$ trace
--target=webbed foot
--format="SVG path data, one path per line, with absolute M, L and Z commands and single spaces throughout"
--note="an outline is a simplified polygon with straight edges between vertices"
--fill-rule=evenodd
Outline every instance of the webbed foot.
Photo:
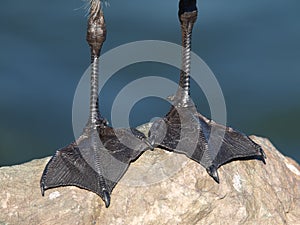
M 229 127 L 218 124 L 213 121 L 209 120 L 196 111 L 195 107 L 177 107 L 173 106 L 167 115 L 163 118 L 154 122 L 149 132 L 149 140 L 152 145 L 161 147 L 167 150 L 185 154 L 188 157 L 202 165 L 207 171 L 210 176 L 217 182 L 219 182 L 219 177 L 217 171 L 219 167 L 233 160 L 246 158 L 247 159 L 258 158 L 264 161 L 265 155 L 261 147 L 244 134 Z
M 149 149 L 149 144 L 145 141 L 146 137 L 140 132 L 134 129 L 114 129 L 108 126 L 100 126 L 95 130 L 89 126 L 85 128 L 84 133 L 79 137 L 77 141 L 57 151 L 45 167 L 40 183 L 42 196 L 45 190 L 61 186 L 76 186 L 93 192 L 100 196 L 105 203 L 107 208 L 110 204 L 110 196 L 113 189 L 126 171 L 131 161 L 136 160 L 145 150 Z

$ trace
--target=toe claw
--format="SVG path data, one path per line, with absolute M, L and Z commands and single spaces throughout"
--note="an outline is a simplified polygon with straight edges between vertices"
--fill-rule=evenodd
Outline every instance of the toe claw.
M 154 148 L 152 144 L 151 145 L 150 141 L 146 140 L 144 140 L 147 145 L 149 146 L 150 150 L 154 150 Z
M 260 148 L 260 152 L 263 158 L 266 159 L 267 158 L 265 153 L 262 148 L 261 150 Z
M 219 183 L 219 178 L 218 174 L 217 169 L 214 165 L 212 165 L 206 169 L 208 174 L 218 183 Z
M 260 156 L 263 163 L 266 164 L 265 158 L 266 159 L 267 158 L 265 153 L 261 147 L 260 149 L 260 153 L 261 155 Z
M 44 190 L 44 187 L 42 185 L 41 189 L 41 193 L 43 197 L 45 192 Z
M 108 208 L 110 204 L 110 195 L 107 190 L 103 190 L 103 199 L 105 203 L 106 208 Z
M 45 190 L 45 188 L 44 181 L 41 181 L 40 187 L 42 196 L 44 196 Z

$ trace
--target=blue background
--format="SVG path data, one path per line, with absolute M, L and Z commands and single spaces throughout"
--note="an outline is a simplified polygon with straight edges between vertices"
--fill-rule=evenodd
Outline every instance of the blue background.
M 246 133 L 269 138 L 280 151 L 300 162 L 300 143 L 299 138 L 300 116 L 300 13 L 300 0 L 200 0 L 198 4 L 199 14 L 193 35 L 193 51 L 201 57 L 210 67 L 218 79 L 225 97 L 227 109 L 227 124 Z M 73 141 L 72 122 L 72 102 L 77 83 L 90 63 L 89 50 L 85 40 L 86 30 L 86 12 L 83 1 L 40 0 L 16 1 L 5 0 L 1 3 L 0 14 L 0 166 L 19 163 L 54 154 L 55 150 Z M 173 0 L 154 0 L 150 1 L 132 0 L 123 1 L 111 0 L 109 6 L 104 9 L 107 23 L 108 35 L 102 51 L 104 52 L 127 42 L 150 39 L 168 41 L 180 44 L 181 40 L 177 11 L 178 2 Z M 121 88 L 129 82 L 137 78 L 150 75 L 165 74 L 167 78 L 177 80 L 179 73 L 166 65 L 144 63 L 130 66 L 117 73 L 102 91 L 101 110 L 105 117 L 110 118 L 110 111 L 113 99 Z M 129 123 L 134 126 L 144 123 L 156 116 L 163 116 L 170 106 L 161 100 L 152 97 L 138 103 L 132 110 Z M 192 96 L 202 114 L 209 116 L 207 103 L 198 87 L 192 83 Z

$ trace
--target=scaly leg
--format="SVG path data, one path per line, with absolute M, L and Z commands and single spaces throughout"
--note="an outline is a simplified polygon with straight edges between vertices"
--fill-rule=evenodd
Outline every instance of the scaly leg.
M 179 10 L 178 14 L 181 26 L 182 38 L 182 66 L 178 90 L 174 97 L 171 109 L 165 117 L 154 122 L 149 132 L 149 140 L 152 145 L 161 147 L 167 150 L 185 154 L 190 158 L 201 164 L 206 169 L 208 173 L 215 181 L 219 183 L 219 178 L 217 169 L 224 164 L 230 161 L 243 158 L 249 159 L 258 158 L 264 161 L 265 155 L 261 147 L 254 142 L 246 135 L 231 128 L 220 125 L 198 113 L 190 97 L 190 83 L 191 45 L 192 29 L 197 17 L 197 13 L 196 0 L 180 0 L 179 5 Z
M 102 198 L 107 208 L 110 204 L 110 196 L 113 189 L 126 171 L 131 161 L 139 157 L 142 153 L 148 149 L 153 149 L 142 133 L 133 128 L 125 129 L 114 129 L 108 126 L 106 120 L 101 117 L 98 107 L 98 84 L 99 58 L 101 49 L 106 37 L 106 31 L 104 17 L 101 8 L 101 2 L 98 0 L 92 0 L 88 22 L 87 35 L 87 41 L 90 46 L 92 63 L 91 68 L 90 114 L 88 122 L 82 134 L 76 141 L 65 147 L 57 151 L 45 167 L 40 183 L 42 194 L 43 196 L 45 190 L 61 186 L 76 186 L 94 192 Z

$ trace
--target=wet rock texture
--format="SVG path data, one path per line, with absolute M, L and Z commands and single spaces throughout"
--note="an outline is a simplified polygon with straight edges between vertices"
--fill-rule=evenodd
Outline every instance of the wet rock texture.
M 203 167 L 182 155 L 170 153 L 157 149 L 145 152 L 136 162 L 132 163 L 128 171 L 113 191 L 110 208 L 106 208 L 100 198 L 93 193 L 74 187 L 64 187 L 47 190 L 44 197 L 41 196 L 39 185 L 40 176 L 49 158 L 39 159 L 20 165 L 0 168 L 0 225 L 7 224 L 69 224 L 170 224 L 299 224 L 300 212 L 300 167 L 293 160 L 283 156 L 267 139 L 252 136 L 253 140 L 262 146 L 267 156 L 266 165 L 257 160 L 245 161 L 234 161 L 219 168 L 220 184 L 215 183 L 208 175 Z

